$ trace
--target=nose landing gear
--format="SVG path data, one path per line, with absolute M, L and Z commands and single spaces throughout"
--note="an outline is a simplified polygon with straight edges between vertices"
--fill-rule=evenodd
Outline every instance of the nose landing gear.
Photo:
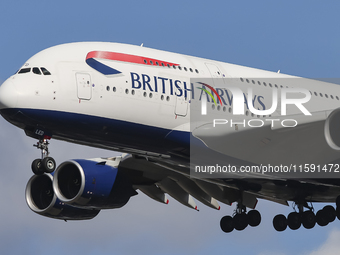
M 56 166 L 56 164 L 55 160 L 51 157 L 49 157 L 48 144 L 49 146 L 47 139 L 40 139 L 37 144 L 36 144 L 32 146 L 36 147 L 41 150 L 41 159 L 35 159 L 32 163 L 31 167 L 34 174 L 39 175 L 41 175 L 45 173 L 51 173 L 55 170 Z

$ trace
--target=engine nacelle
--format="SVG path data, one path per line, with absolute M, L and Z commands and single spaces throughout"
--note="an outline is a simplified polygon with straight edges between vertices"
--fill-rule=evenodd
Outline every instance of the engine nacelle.
M 30 209 L 34 212 L 47 217 L 64 220 L 85 220 L 94 218 L 98 214 L 100 210 L 93 209 L 89 210 L 88 209 L 78 208 L 68 205 L 60 201 L 56 196 L 53 190 L 52 181 L 53 183 L 53 176 L 50 174 L 46 174 L 42 175 L 35 175 L 31 177 L 27 184 L 26 189 L 26 201 Z
M 336 150 L 340 150 L 340 108 L 338 108 L 331 112 L 331 113 L 326 120 L 325 124 L 325 128 L 324 131 L 326 140 L 328 144 L 332 149 Z
M 107 164 L 105 162 L 98 162 L 90 160 L 72 160 L 62 163 L 55 172 L 53 182 L 53 188 L 55 193 L 60 200 L 68 204 L 83 208 L 109 209 L 122 207 L 127 203 L 130 197 L 137 194 L 130 182 L 118 168 Z

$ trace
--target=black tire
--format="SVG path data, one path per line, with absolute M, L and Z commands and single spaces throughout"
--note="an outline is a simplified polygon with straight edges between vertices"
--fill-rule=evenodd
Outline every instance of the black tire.
M 335 220 L 336 216 L 336 211 L 333 206 L 329 205 L 327 206 L 326 206 L 321 210 L 324 211 L 326 218 L 328 222 L 333 222 Z
M 235 229 L 239 231 L 243 230 L 247 227 L 248 223 L 248 219 L 247 214 L 243 213 L 239 214 L 237 214 L 233 217 L 234 227 Z
M 273 225 L 275 229 L 275 230 L 280 232 L 285 230 L 287 227 L 287 219 L 284 215 L 280 214 L 278 215 L 276 215 L 273 220 Z
M 288 225 L 290 229 L 295 230 L 299 229 L 301 225 L 301 216 L 300 214 L 296 212 L 293 212 L 289 214 L 287 220 Z
M 234 229 L 234 225 L 233 218 L 230 216 L 224 216 L 221 220 L 220 222 L 220 226 L 223 232 L 228 233 L 232 232 Z
M 307 229 L 310 229 L 314 227 L 316 223 L 316 217 L 313 211 L 310 210 L 308 211 L 303 212 L 302 217 L 302 222 L 303 226 Z
M 40 175 L 44 174 L 44 170 L 42 166 L 41 161 L 40 159 L 36 159 L 32 162 L 31 167 L 32 170 L 35 175 Z
M 316 221 L 318 225 L 323 227 L 324 226 L 328 225 L 329 221 L 327 220 L 327 216 L 325 214 L 324 210 L 319 210 L 316 214 Z
M 261 222 L 261 214 L 256 210 L 252 210 L 248 212 L 248 222 L 250 226 L 254 227 L 258 226 Z
M 339 221 L 340 219 L 340 207 L 337 207 L 336 210 L 336 215 Z
M 41 162 L 42 166 L 46 173 L 51 173 L 55 170 L 56 166 L 56 164 L 55 160 L 51 157 L 48 157 L 44 158 Z
M 339 207 L 340 207 L 340 194 L 336 199 L 336 206 Z

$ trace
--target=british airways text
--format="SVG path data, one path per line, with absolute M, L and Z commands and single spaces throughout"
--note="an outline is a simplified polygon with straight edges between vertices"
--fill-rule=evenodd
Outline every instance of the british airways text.
M 176 95 L 176 96 L 180 97 L 184 96 L 185 98 L 190 97 L 190 99 L 195 99 L 195 95 L 194 84 L 189 82 L 178 80 L 174 80 L 170 78 L 161 77 L 155 76 L 150 77 L 149 75 L 145 74 L 139 74 L 131 72 L 131 77 L 132 89 L 140 89 L 152 92 L 160 92 L 164 94 Z M 226 89 L 216 88 L 216 90 L 222 101 L 222 104 L 231 106 L 233 99 L 231 92 Z M 260 110 L 266 110 L 265 101 L 263 96 L 253 95 L 252 100 L 253 106 Z M 211 102 L 211 99 L 207 93 L 201 90 L 196 92 L 200 93 L 198 100 L 201 101 L 202 96 L 207 96 L 207 102 Z M 248 97 L 244 93 L 244 102 L 248 110 Z

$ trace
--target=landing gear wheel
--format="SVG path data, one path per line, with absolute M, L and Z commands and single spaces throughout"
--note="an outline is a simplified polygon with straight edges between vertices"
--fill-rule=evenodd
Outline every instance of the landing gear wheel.
M 339 220 L 340 220 L 340 207 L 337 207 L 336 210 L 336 215 Z
M 51 157 L 45 157 L 41 162 L 41 164 L 44 169 L 46 173 L 51 173 L 55 170 L 56 166 L 56 164 L 55 160 Z
M 324 226 L 328 225 L 329 221 L 328 222 L 326 214 L 324 210 L 319 210 L 316 214 L 316 221 L 319 226 Z
M 340 197 L 339 195 L 336 199 L 336 206 L 339 207 L 340 207 Z
M 38 142 L 38 143 L 32 146 L 36 147 L 36 148 L 41 150 L 41 160 L 39 159 L 34 160 L 32 164 L 32 170 L 35 174 L 40 175 L 44 173 L 51 173 L 55 170 L 56 166 L 56 164 L 55 160 L 51 157 L 49 157 L 49 153 L 48 146 L 49 144 L 48 139 L 51 139 L 49 138 L 41 137 Z
M 222 230 L 223 231 L 227 233 L 229 233 L 233 231 L 234 229 L 234 225 L 233 218 L 230 216 L 225 216 L 221 219 L 220 224 L 220 226 Z
M 248 222 L 250 226 L 255 227 L 259 225 L 261 221 L 261 214 L 256 210 L 252 210 L 248 212 Z
M 285 216 L 281 214 L 277 215 L 276 215 L 273 220 L 273 225 L 275 229 L 275 230 L 280 232 L 285 230 L 287 227 L 287 220 Z
M 310 210 L 308 211 L 303 212 L 302 217 L 302 222 L 303 226 L 307 229 L 310 229 L 314 227 L 316 222 L 316 218 L 314 212 Z
M 326 220 L 329 222 L 333 222 L 335 220 L 336 216 L 336 212 L 333 206 L 327 205 L 329 206 L 325 206 L 322 210 L 322 212 L 323 210 L 326 217 Z
M 236 214 L 233 219 L 234 224 L 234 228 L 237 230 L 243 230 L 247 227 L 248 223 L 248 219 L 247 214 L 243 213 L 239 213 L 241 214 Z
M 301 224 L 301 216 L 300 214 L 296 212 L 293 212 L 289 214 L 287 219 L 289 228 L 293 230 L 296 230 L 300 228 Z
M 40 175 L 44 174 L 44 168 L 43 168 L 41 163 L 41 159 L 35 159 L 32 163 L 31 168 L 34 174 L 36 175 Z

